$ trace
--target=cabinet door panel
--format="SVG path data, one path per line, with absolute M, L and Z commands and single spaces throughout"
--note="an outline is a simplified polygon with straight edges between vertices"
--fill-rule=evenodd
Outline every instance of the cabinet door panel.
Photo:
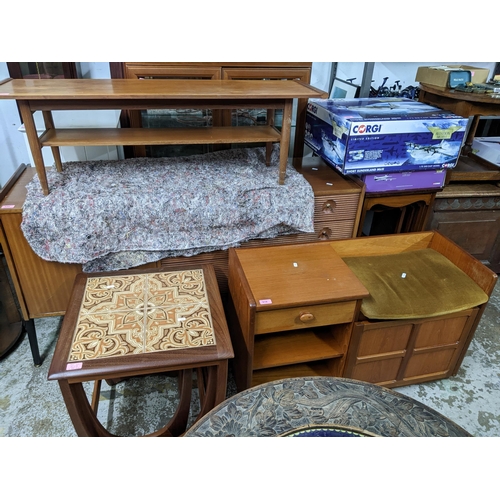
M 407 345 L 412 328 L 411 324 L 400 325 L 366 330 L 362 336 L 359 346 L 357 356 L 362 357 L 376 354 L 387 353 L 405 350 Z
M 473 308 L 444 317 L 401 321 L 372 323 L 368 321 L 355 323 L 344 376 L 387 386 L 398 386 L 446 377 L 451 375 L 456 367 L 479 308 Z
M 415 348 L 420 348 L 434 346 L 438 346 L 450 344 L 455 344 L 460 341 L 465 324 L 470 314 L 470 309 L 468 314 L 460 317 L 427 322 L 422 325 L 418 333 L 415 344 Z
M 389 359 L 373 361 L 374 362 L 366 362 L 356 365 L 350 377 L 354 379 L 382 385 L 386 385 L 395 383 L 397 379 L 397 375 L 403 359 L 403 357 L 398 357 Z
M 451 369 L 452 362 L 457 351 L 453 348 L 452 348 L 429 352 L 414 352 L 407 365 L 404 376 L 404 380 L 414 377 L 420 377 L 433 374 L 438 375 L 443 375 Z
M 500 234 L 500 211 L 465 211 L 461 212 L 435 212 L 433 218 L 431 225 L 431 229 L 435 229 L 445 236 L 449 238 L 478 259 L 495 264 L 500 261 L 500 248 L 494 250 L 498 245 Z

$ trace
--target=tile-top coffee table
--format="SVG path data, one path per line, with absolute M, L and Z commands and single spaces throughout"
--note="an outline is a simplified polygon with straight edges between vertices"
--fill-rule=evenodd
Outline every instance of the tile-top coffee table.
M 210 265 L 178 269 L 155 269 L 83 274 L 77 276 L 48 375 L 48 380 L 57 380 L 74 427 L 79 436 L 112 436 L 96 417 L 101 380 L 113 381 L 134 376 L 179 371 L 180 401 L 176 412 L 168 424 L 151 435 L 158 436 L 181 435 L 185 430 L 189 412 L 192 388 L 192 369 L 197 369 L 201 408 L 198 419 L 226 398 L 228 360 L 234 356 L 214 270 Z M 96 381 L 91 403 L 87 398 L 82 383 L 88 381 Z

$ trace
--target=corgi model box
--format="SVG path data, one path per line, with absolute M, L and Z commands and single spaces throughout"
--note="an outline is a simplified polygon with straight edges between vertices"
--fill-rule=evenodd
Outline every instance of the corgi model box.
M 356 174 L 446 169 L 455 167 L 458 160 L 465 136 L 468 120 L 438 108 L 406 98 L 360 98 L 358 99 L 310 99 L 308 103 L 306 122 L 305 143 L 329 164 L 344 174 Z

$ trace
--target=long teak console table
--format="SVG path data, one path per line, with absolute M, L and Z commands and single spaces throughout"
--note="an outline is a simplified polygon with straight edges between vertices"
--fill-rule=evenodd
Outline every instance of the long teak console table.
M 57 169 L 62 169 L 58 146 L 121 145 L 199 144 L 249 143 L 262 142 L 268 144 L 280 142 L 280 158 L 279 183 L 284 184 L 289 144 L 293 99 L 326 98 L 326 93 L 299 81 L 279 80 L 119 80 L 99 79 L 63 80 L 27 80 L 9 79 L 0 84 L 0 98 L 17 100 L 36 168 L 44 194 L 49 194 L 41 148 L 45 146 L 51 146 Z M 213 127 L 181 129 L 150 129 L 142 128 L 120 129 L 57 129 L 51 111 L 61 110 L 140 109 L 185 109 L 232 109 L 239 108 L 268 110 L 267 124 L 263 126 L 237 127 Z M 36 130 L 32 114 L 42 110 L 46 131 L 39 137 Z M 281 131 L 274 126 L 274 113 L 275 109 L 283 109 L 283 121 Z

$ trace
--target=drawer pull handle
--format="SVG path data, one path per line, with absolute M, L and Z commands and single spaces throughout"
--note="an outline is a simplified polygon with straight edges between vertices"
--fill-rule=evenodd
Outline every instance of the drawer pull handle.
M 325 214 L 333 214 L 335 210 L 336 206 L 336 202 L 333 200 L 329 200 L 323 205 L 322 212 Z
M 309 322 L 314 320 L 315 318 L 313 314 L 308 312 L 303 312 L 299 317 L 300 321 L 305 322 Z
M 330 228 L 326 227 L 320 231 L 318 235 L 318 239 L 323 240 L 327 240 L 331 238 L 332 234 L 332 232 Z

